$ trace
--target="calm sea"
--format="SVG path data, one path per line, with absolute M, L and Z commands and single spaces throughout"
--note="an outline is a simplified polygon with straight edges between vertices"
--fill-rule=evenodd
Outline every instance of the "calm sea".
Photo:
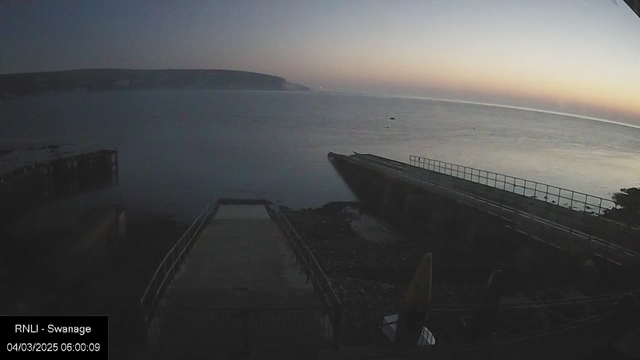
M 353 200 L 352 195 L 325 157 L 329 151 L 348 154 L 354 151 L 375 154 L 404 161 L 412 154 L 527 178 L 606 197 L 621 187 L 637 186 L 640 181 L 640 129 L 574 117 L 512 109 L 420 99 L 327 93 L 238 91 L 142 91 L 138 92 L 75 93 L 0 101 L 0 148 L 19 148 L 11 154 L 0 158 L 4 168 L 57 153 L 25 149 L 51 144 L 61 145 L 58 153 L 72 152 L 93 146 L 119 149 L 120 169 L 118 186 L 78 196 L 63 203 L 67 210 L 104 202 L 121 203 L 133 213 L 157 212 L 175 215 L 183 219 L 191 219 L 209 202 L 219 197 L 242 197 L 265 198 L 293 207 L 310 207 L 337 200 Z

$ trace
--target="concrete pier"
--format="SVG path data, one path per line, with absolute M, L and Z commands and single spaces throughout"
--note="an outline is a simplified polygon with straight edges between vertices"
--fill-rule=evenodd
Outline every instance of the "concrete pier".
M 30 164 L 0 175 L 0 233 L 8 226 L 14 223 L 27 212 L 46 202 L 62 200 L 83 192 L 118 184 L 118 150 L 100 150 L 98 151 L 70 156 L 57 159 L 47 162 Z
M 515 252 L 506 265 L 516 268 L 528 268 L 561 263 L 555 260 L 567 254 L 571 255 L 566 259 L 592 259 L 617 266 L 623 265 L 635 271 L 640 263 L 639 246 L 634 235 L 637 231 L 609 221 L 517 194 L 392 160 L 367 154 L 344 155 L 329 153 L 328 158 L 358 198 L 383 216 L 392 219 L 411 236 L 418 236 L 438 242 L 444 241 L 460 250 L 473 252 L 491 247 L 505 251 L 512 248 Z

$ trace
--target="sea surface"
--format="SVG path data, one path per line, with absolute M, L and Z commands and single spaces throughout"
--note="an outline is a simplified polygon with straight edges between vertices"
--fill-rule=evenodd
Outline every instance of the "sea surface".
M 417 155 L 525 178 L 605 197 L 624 187 L 638 186 L 640 182 L 640 128 L 562 115 L 465 103 L 445 102 L 425 99 L 314 92 L 303 92 L 159 90 L 92 93 L 72 93 L 4 100 L 0 102 L 0 149 L 17 149 L 10 154 L 0 157 L 0 170 L 20 166 L 24 162 L 68 154 L 94 147 L 117 148 L 119 152 L 119 181 L 117 186 L 77 196 L 61 203 L 57 212 L 71 211 L 105 202 L 122 204 L 133 214 L 154 213 L 168 214 L 186 221 L 193 219 L 206 204 L 220 197 L 264 198 L 295 208 L 319 206 L 329 201 L 354 200 L 353 196 L 326 158 L 329 151 L 346 154 L 354 152 L 371 153 L 407 162 L 409 155 Z M 53 150 L 27 150 L 51 144 L 62 146 Z

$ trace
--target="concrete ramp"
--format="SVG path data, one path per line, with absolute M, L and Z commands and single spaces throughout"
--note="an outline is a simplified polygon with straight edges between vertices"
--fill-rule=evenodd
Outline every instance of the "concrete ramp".
M 544 244 L 582 258 L 599 258 L 617 266 L 623 265 L 633 269 L 640 263 L 640 230 L 602 217 L 586 213 L 586 209 L 594 208 L 594 214 L 603 213 L 603 203 L 610 200 L 516 177 L 420 157 L 410 156 L 410 164 L 369 154 L 358 154 L 347 156 L 330 152 L 328 158 L 349 187 L 360 200 L 387 213 L 391 217 L 411 218 L 412 210 L 420 208 L 419 203 L 426 204 L 425 195 L 443 199 L 461 209 L 479 210 L 519 233 Z M 585 212 L 575 210 L 575 204 L 583 204 Z M 565 200 L 570 201 L 569 207 L 558 205 Z M 554 195 L 556 203 L 547 202 Z
M 306 283 L 306 278 L 300 271 L 276 223 L 271 220 L 264 206 L 254 205 L 221 205 L 212 223 L 202 232 L 189 257 L 169 289 L 167 298 L 169 307 L 205 308 L 272 307 L 316 307 L 321 305 L 314 297 L 312 286 Z
M 243 219 L 257 219 L 270 220 L 269 214 L 267 212 L 264 206 L 260 205 L 237 205 L 231 204 L 229 205 L 224 205 L 219 208 L 215 218 L 216 220 Z
M 160 349 L 164 352 L 180 350 L 184 354 L 196 355 L 196 351 L 211 355 L 211 351 L 282 348 L 301 346 L 310 348 L 315 343 L 330 343 L 329 320 L 324 317 L 322 305 L 314 295 L 313 286 L 307 282 L 276 223 L 271 219 L 264 205 L 253 205 L 223 204 L 219 208 L 214 219 L 203 231 L 161 302 L 150 330 L 150 348 Z

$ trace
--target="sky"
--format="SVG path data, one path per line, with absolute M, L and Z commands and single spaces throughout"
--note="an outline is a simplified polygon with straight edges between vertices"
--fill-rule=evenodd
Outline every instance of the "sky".
M 268 73 L 318 89 L 392 95 L 408 95 L 484 102 L 575 113 L 640 124 L 640 20 L 622 0 L 440 0 L 246 1 L 48 0 L 0 0 L 0 73 L 47 71 L 87 68 L 182 69 L 229 69 Z

